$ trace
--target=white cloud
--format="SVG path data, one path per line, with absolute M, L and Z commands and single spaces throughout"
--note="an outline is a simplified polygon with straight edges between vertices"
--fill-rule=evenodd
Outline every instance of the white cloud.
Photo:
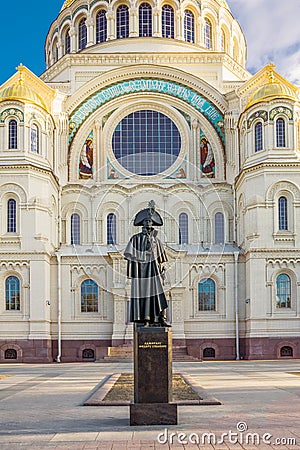
M 300 85 L 300 33 L 299 29 L 300 7 L 300 0 L 256 0 L 228 0 L 228 3 L 234 15 L 240 23 L 246 37 L 248 49 L 248 54 L 247 67 L 253 74 L 271 61 L 277 66 L 276 70 L 292 82 Z

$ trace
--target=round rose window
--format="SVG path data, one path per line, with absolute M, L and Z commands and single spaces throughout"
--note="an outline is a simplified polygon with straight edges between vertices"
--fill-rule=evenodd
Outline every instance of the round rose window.
M 138 175 L 147 176 L 152 176 L 161 173 L 170 167 L 175 161 L 180 153 L 181 143 L 181 137 L 178 129 L 174 122 L 168 117 L 160 112 L 149 110 L 139 110 L 123 118 L 117 126 L 113 134 L 112 141 L 112 146 L 114 154 L 118 162 L 127 170 Z

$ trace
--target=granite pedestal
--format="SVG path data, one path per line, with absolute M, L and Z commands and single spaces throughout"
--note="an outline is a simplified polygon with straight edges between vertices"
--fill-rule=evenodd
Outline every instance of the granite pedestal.
M 130 406 L 130 425 L 172 425 L 177 424 L 177 405 L 172 403 L 172 334 L 169 328 L 159 327 L 138 327 L 134 333 L 134 402 Z

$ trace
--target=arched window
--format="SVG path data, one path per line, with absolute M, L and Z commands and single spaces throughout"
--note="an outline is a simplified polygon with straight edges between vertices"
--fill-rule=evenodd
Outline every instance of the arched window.
M 263 148 L 263 127 L 261 122 L 258 122 L 255 126 L 255 152 L 261 151 Z
M 20 309 L 20 280 L 15 276 L 8 276 L 10 277 L 6 278 L 5 285 L 5 294 L 6 306 L 6 310 L 12 310 L 19 311 Z
M 181 213 L 179 216 L 179 244 L 187 244 L 188 242 L 188 215 L 185 213 Z
M 225 240 L 224 235 L 224 216 L 221 212 L 217 212 L 215 215 L 215 243 L 217 244 L 224 243 Z
M 96 43 L 98 43 L 105 42 L 107 38 L 107 25 L 106 12 L 105 10 L 101 10 L 97 13 L 96 18 Z
M 9 348 L 10 349 L 6 349 L 4 355 L 4 359 L 10 359 L 8 360 L 17 359 L 17 351 L 15 349 Z
M 129 35 L 129 14 L 128 7 L 125 5 L 120 5 L 117 9 L 116 15 L 117 17 L 117 38 L 127 38 Z
M 236 38 L 234 38 L 233 51 L 233 57 L 235 61 L 238 61 L 239 59 L 239 46 L 238 42 Z
M 289 346 L 284 346 L 280 348 L 280 356 L 283 357 L 293 357 L 293 348 Z
M 290 277 L 286 274 L 281 274 L 277 276 L 276 281 L 276 307 L 279 308 L 290 308 L 291 306 L 291 282 Z
M 16 200 L 12 199 L 9 199 L 7 203 L 7 232 L 11 232 L 16 233 L 17 229 L 17 225 L 16 208 Z
M 276 122 L 276 146 L 279 147 L 285 147 L 286 145 L 285 126 L 285 122 L 283 118 L 279 118 Z
M 211 347 L 206 347 L 208 348 L 203 349 L 203 358 L 215 358 L 215 349 Z
M 82 359 L 86 359 L 93 360 L 95 359 L 95 353 L 93 349 L 87 348 L 82 351 Z
M 82 18 L 79 23 L 78 28 L 78 46 L 79 50 L 82 50 L 86 48 L 87 42 L 87 33 L 86 18 Z
M 81 285 L 81 312 L 98 312 L 98 286 L 96 282 L 90 279 L 86 279 L 88 280 L 83 281 Z
M 288 230 L 288 213 L 287 202 L 287 198 L 283 196 L 281 196 L 278 200 L 278 226 L 279 230 Z
M 169 5 L 164 5 L 162 8 L 162 37 L 167 38 L 174 38 L 174 12 L 173 8 Z
M 57 62 L 58 60 L 58 44 L 57 40 L 56 40 L 53 45 L 53 49 L 52 51 L 54 62 Z
M 145 36 L 143 37 L 152 36 L 152 10 L 151 6 L 147 3 L 142 3 L 139 8 L 139 36 Z
M 76 245 L 80 245 L 80 218 L 79 214 L 75 213 L 71 215 L 71 244 Z
M 15 119 L 11 119 L 9 123 L 9 149 L 17 149 L 18 145 L 18 127 L 17 122 Z
M 116 244 L 116 218 L 115 214 L 111 213 L 107 215 L 107 243 L 108 245 L 112 244 Z
M 184 13 L 184 39 L 185 41 L 194 43 L 194 17 L 193 13 L 189 10 L 185 10 Z
M 212 49 L 212 25 L 209 19 L 206 18 L 204 24 L 204 44 L 207 49 Z
M 199 311 L 215 311 L 215 281 L 209 278 L 205 278 L 198 283 L 198 305 Z
M 39 129 L 37 125 L 36 124 L 32 124 L 31 126 L 30 133 L 30 137 L 31 143 L 30 141 L 31 151 L 35 153 L 39 153 Z
M 65 54 L 69 54 L 71 50 L 71 42 L 70 33 L 70 29 L 67 29 L 67 30 L 64 37 L 64 52 Z
M 226 36 L 224 31 L 222 28 L 220 38 L 220 50 L 223 52 L 227 51 L 226 50 Z

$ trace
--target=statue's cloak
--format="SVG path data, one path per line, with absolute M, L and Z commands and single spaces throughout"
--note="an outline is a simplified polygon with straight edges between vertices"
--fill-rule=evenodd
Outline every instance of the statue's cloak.
M 148 321 L 151 323 L 157 322 L 161 312 L 167 308 L 167 301 L 163 290 L 162 275 L 162 264 L 168 260 L 163 246 L 161 242 L 157 237 L 157 231 L 152 229 L 150 233 L 142 232 L 132 236 L 124 252 L 124 256 L 127 261 L 127 275 L 131 280 L 131 296 L 130 321 L 135 322 L 143 322 Z

